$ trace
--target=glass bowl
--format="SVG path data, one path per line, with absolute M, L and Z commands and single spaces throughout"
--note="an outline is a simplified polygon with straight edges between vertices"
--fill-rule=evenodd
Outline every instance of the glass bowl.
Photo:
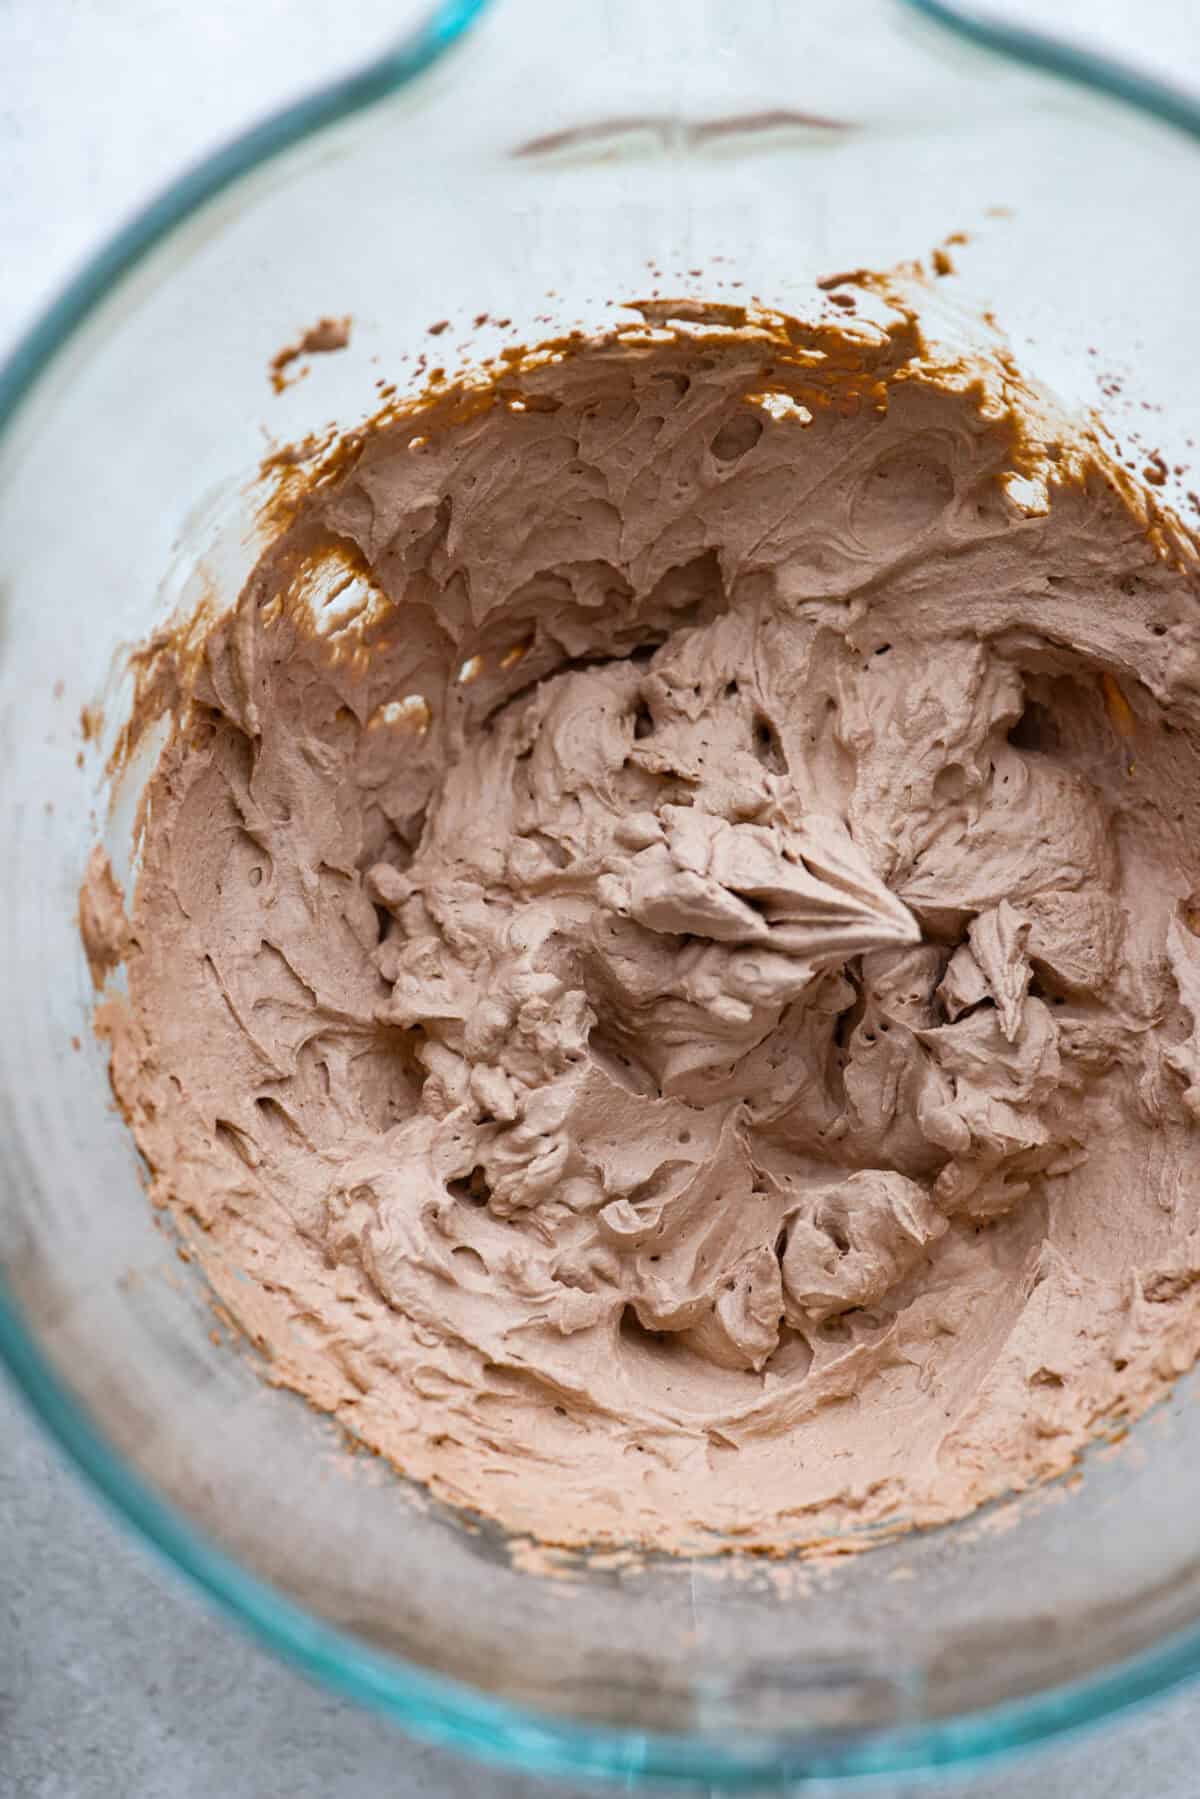
M 456 1518 L 271 1386 L 214 1318 L 205 1288 L 144 1196 L 136 1151 L 110 1100 L 75 914 L 82 865 L 100 835 L 125 875 L 139 770 L 111 793 L 103 767 L 130 700 L 124 652 L 206 584 L 232 597 L 259 544 L 256 475 L 265 450 L 371 413 L 380 381 L 418 382 L 420 363 L 483 359 L 506 344 L 611 323 L 614 303 L 654 293 L 804 308 L 821 274 L 926 256 L 957 231 L 947 310 L 991 306 L 1027 369 L 1073 406 L 1103 402 L 1132 445 L 1144 429 L 1169 470 L 1185 468 L 1200 427 L 1200 379 L 1189 351 L 1200 255 L 1194 221 L 1200 116 L 1184 94 L 1027 35 L 1012 43 L 940 5 L 861 0 L 557 7 L 534 0 L 451 0 L 392 53 L 268 120 L 185 176 L 88 265 L 0 372 L 0 700 L 7 1006 L 0 1038 L 0 1352 L 37 1413 L 126 1519 L 276 1650 L 424 1735 L 530 1768 L 739 1784 L 844 1779 L 970 1762 L 1098 1718 L 1200 1670 L 1200 1408 L 1189 1376 L 1118 1452 L 1094 1452 L 1082 1480 L 1006 1501 L 987 1515 L 822 1566 L 583 1557 L 549 1569 L 481 1524 Z M 266 375 L 271 356 L 324 314 L 352 315 L 352 342 L 275 396 Z M 1166 497 L 1186 507 L 1188 475 L 1169 474 Z

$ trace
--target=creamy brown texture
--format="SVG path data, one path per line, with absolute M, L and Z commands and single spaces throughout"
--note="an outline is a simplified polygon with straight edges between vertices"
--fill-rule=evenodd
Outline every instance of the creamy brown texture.
M 1093 458 L 1049 444 L 960 370 L 934 370 L 908 317 L 881 333 L 781 322 L 649 327 L 514 365 L 494 387 L 380 424 L 339 454 L 195 660 L 178 657 L 183 700 L 150 794 L 127 960 L 130 1008 L 113 1033 L 114 1084 L 165 1200 L 203 1227 L 210 1276 L 287 1382 L 444 1496 L 553 1541 L 793 1547 L 869 1524 L 929 1523 L 1064 1466 L 1103 1421 L 1145 1406 L 1200 1347 L 1200 944 L 1188 898 L 1200 881 L 1200 598 L 1189 546 Z
M 124 899 L 105 852 L 97 844 L 90 854 L 86 877 L 80 892 L 79 915 L 80 932 L 93 984 L 98 990 L 121 962 L 129 943 L 129 930 L 124 908 Z

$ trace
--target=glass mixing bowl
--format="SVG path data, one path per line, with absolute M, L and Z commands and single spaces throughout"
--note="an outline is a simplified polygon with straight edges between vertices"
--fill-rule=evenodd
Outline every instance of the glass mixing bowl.
M 530 1767 L 742 1783 L 844 1778 L 968 1761 L 1091 1720 L 1200 1670 L 1200 1410 L 1191 1378 L 1114 1453 L 1093 1454 L 1083 1480 L 1007 1502 L 981 1521 L 886 1544 L 825 1569 L 584 1560 L 549 1574 L 483 1528 L 468 1529 L 261 1376 L 215 1324 L 205 1290 L 146 1201 L 134 1147 L 110 1100 L 75 916 L 82 866 L 99 834 L 126 875 L 137 772 L 111 795 L 103 764 L 130 698 L 122 654 L 205 582 L 232 597 L 257 548 L 254 475 L 265 448 L 370 412 L 379 380 L 417 381 L 416 358 L 445 363 L 618 316 L 610 303 L 660 293 L 808 307 L 816 275 L 923 256 L 957 230 L 955 304 L 992 307 L 1026 367 L 1073 405 L 1103 400 L 1135 461 L 1142 443 L 1182 469 L 1200 432 L 1200 377 L 1192 347 L 1200 266 L 1198 113 L 1183 95 L 1025 36 L 1007 60 L 977 21 L 975 43 L 886 0 L 710 0 L 558 6 L 531 0 L 451 0 L 397 51 L 259 126 L 183 179 L 94 259 L 0 375 L 0 704 L 6 1007 L 1 1037 L 0 1351 L 37 1412 L 124 1516 L 277 1650 L 426 1735 Z M 265 375 L 269 357 L 322 314 L 352 314 L 353 344 L 274 397 Z M 1167 495 L 1186 507 L 1187 475 L 1169 475 Z

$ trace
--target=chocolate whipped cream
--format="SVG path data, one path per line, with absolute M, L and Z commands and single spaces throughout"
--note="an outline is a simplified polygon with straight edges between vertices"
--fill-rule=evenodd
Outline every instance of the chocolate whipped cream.
M 1200 592 L 1191 545 L 1097 451 L 1041 439 L 1004 382 L 937 366 L 907 313 L 878 329 L 662 308 L 642 327 L 531 353 L 490 381 L 393 414 L 340 445 L 197 658 L 176 650 L 174 727 L 150 789 L 128 940 L 92 956 L 125 955 L 130 999 L 112 1032 L 114 1084 L 163 1199 L 201 1236 L 209 1277 L 285 1382 L 440 1495 L 552 1542 L 795 1548 L 869 1525 L 930 1523 L 1067 1466 L 1097 1428 L 1146 1406 L 1200 1350 L 1200 915 Z

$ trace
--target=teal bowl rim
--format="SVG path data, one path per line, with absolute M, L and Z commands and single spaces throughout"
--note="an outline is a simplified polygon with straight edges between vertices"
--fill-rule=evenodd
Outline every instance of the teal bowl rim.
M 951 1717 L 851 1733 L 744 1734 L 723 1739 L 598 1726 L 510 1704 L 371 1648 L 307 1612 L 212 1544 L 122 1460 L 42 1352 L 13 1292 L 0 1274 L 0 1360 L 39 1421 L 118 1514 L 223 1610 L 281 1656 L 335 1689 L 396 1719 L 417 1736 L 534 1773 L 595 1774 L 632 1781 L 698 1781 L 712 1787 L 748 1789 L 765 1783 L 867 1779 L 946 1770 L 1024 1748 L 1102 1720 L 1200 1675 L 1200 1624 L 1094 1675 L 1019 1700 Z M 493 0 L 442 0 L 411 35 L 365 66 L 314 91 L 257 123 L 180 176 L 90 258 L 19 342 L 0 370 L 0 435 L 8 431 L 32 388 L 92 312 L 158 243 L 225 188 L 289 147 L 403 89 L 445 55 Z M 1045 35 L 980 19 L 951 0 L 904 0 L 910 8 L 979 46 L 1107 94 L 1159 120 L 1200 138 L 1200 103 L 1177 89 Z

